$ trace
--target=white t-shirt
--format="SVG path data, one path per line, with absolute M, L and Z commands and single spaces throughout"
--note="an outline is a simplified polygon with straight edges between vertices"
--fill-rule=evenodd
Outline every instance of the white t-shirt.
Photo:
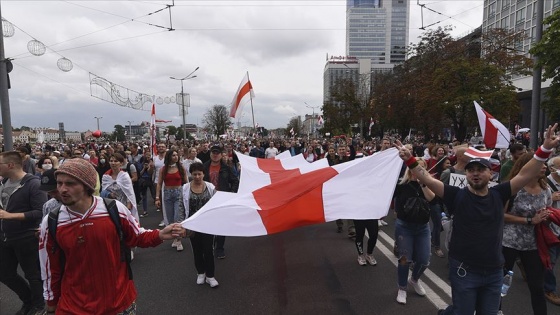
M 157 155 L 153 158 L 154 164 L 154 183 L 158 183 L 159 176 L 161 168 L 164 166 L 165 155 L 164 157 L 160 159 L 159 155 Z
M 278 149 L 275 147 L 270 147 L 265 150 L 265 158 L 275 158 L 278 153 Z

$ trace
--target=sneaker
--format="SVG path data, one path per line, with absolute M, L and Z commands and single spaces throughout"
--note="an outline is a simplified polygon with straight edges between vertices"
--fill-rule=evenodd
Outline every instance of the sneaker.
M 206 278 L 205 274 L 199 274 L 197 275 L 197 279 L 196 283 L 199 285 L 201 285 L 205 283 Z
M 424 296 L 426 295 L 426 291 L 425 290 L 421 285 L 420 283 L 416 281 L 416 282 L 411 278 L 409 278 L 408 282 L 410 286 L 412 286 L 417 294 L 420 296 Z
M 363 255 L 358 255 L 357 262 L 358 260 L 359 265 L 364 266 L 368 265 L 367 264 L 365 256 L 362 254 Z
M 556 305 L 560 305 L 560 296 L 559 296 L 554 292 L 546 292 L 545 295 L 546 299 L 551 303 Z
M 32 306 L 28 304 L 23 304 L 21 308 L 18 312 L 15 313 L 15 315 L 26 315 L 32 308 Z
M 436 247 L 434 251 L 435 255 L 441 258 L 444 258 L 445 256 L 445 255 L 441 249 L 437 247 Z
M 376 266 L 377 264 L 377 262 L 373 255 L 374 254 L 367 254 L 365 257 L 365 258 L 367 262 L 368 263 L 373 266 Z
M 182 249 L 184 249 L 182 244 L 181 241 L 178 241 L 176 248 L 176 250 L 179 252 L 184 250 Z
M 217 249 L 215 250 L 216 258 L 219 259 L 225 259 L 226 255 L 225 254 L 225 250 L 223 249 Z
M 47 314 L 47 310 L 45 306 L 34 306 L 36 307 L 32 307 L 26 314 L 27 315 L 43 315 Z
M 213 277 L 207 277 L 206 279 L 206 283 L 207 283 L 213 288 L 217 287 L 219 284 L 215 278 Z
M 174 239 L 171 245 L 172 248 L 176 248 L 178 245 L 177 239 Z
M 382 219 L 381 218 L 378 222 L 383 226 L 388 226 L 388 223 Z
M 398 292 L 397 298 L 396 299 L 399 304 L 406 304 L 407 292 L 404 290 L 399 289 Z
M 157 225 L 160 227 L 164 227 L 165 225 L 164 221 L 162 221 Z
M 142 212 L 144 213 L 140 214 L 140 217 L 143 218 L 148 216 L 148 212 Z
M 504 314 L 502 310 L 499 310 L 497 313 L 497 315 L 503 315 Z

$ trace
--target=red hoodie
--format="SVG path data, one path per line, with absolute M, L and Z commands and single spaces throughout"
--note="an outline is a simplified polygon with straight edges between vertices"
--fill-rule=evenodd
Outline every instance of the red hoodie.
M 543 264 L 547 269 L 551 269 L 551 264 L 549 252 L 549 248 L 553 246 L 560 245 L 560 241 L 559 237 L 555 235 L 546 223 L 547 222 L 542 222 L 536 226 L 535 233 L 536 233 L 537 247 L 540 258 Z M 549 220 L 550 221 L 560 226 L 560 209 L 549 207 L 545 208 L 550 211 Z

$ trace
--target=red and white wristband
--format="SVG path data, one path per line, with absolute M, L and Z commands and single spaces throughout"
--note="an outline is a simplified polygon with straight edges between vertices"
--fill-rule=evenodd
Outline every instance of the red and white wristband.
M 552 152 L 554 150 L 550 149 L 546 149 L 542 144 L 537 150 L 534 155 L 534 158 L 539 161 L 544 162 L 546 161 Z

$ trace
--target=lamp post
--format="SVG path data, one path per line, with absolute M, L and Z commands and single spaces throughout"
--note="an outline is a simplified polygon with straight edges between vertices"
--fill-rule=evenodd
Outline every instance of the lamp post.
M 186 140 L 186 116 L 185 101 L 183 83 L 184 80 L 192 79 L 197 77 L 196 75 L 192 75 L 200 68 L 196 67 L 191 73 L 186 76 L 182 78 L 169 77 L 171 78 L 169 79 L 177 80 L 181 81 L 181 103 L 181 107 L 183 126 L 183 142 L 187 141 Z M 178 97 L 177 99 L 177 104 L 178 102 Z
M 316 123 L 315 116 L 314 112 L 315 108 L 319 108 L 321 106 L 312 106 L 304 102 L 306 106 L 307 107 L 312 109 L 312 134 L 315 138 L 315 131 Z
M 129 129 L 128 136 L 130 142 L 132 138 L 131 127 L 131 123 L 134 121 L 127 121 L 129 125 Z
M 98 116 L 94 117 L 97 121 L 97 130 L 100 130 L 100 125 L 99 120 L 103 118 L 104 117 L 96 117 Z

